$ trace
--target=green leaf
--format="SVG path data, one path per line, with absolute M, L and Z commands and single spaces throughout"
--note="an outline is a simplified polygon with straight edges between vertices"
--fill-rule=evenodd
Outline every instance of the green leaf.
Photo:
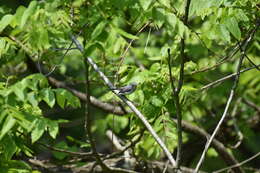
M 7 133 L 8 133 L 11 128 L 15 125 L 16 121 L 13 117 L 9 115 L 10 116 L 7 116 L 3 124 L 1 122 L 2 126 L 0 133 L 0 142 L 1 140 L 5 135 Z
M 17 150 L 17 147 L 14 141 L 16 140 L 10 135 L 8 133 L 1 141 L 1 145 L 0 143 L 1 149 L 1 159 L 3 154 L 4 158 L 5 156 L 5 160 L 11 160 L 11 159 Z
M 113 130 L 117 133 L 118 133 L 124 129 L 126 128 L 129 123 L 129 119 L 126 117 L 122 117 L 112 115 L 114 114 L 109 114 L 109 116 L 107 116 L 107 121 L 110 127 L 114 127 Z
M 197 15 L 202 17 L 203 18 L 208 15 L 212 13 L 214 11 L 211 11 L 215 8 L 219 7 L 222 3 L 222 1 L 220 0 L 209 0 L 211 1 L 205 0 L 194 0 L 196 1 L 191 1 L 190 9 L 189 12 L 189 16 Z
M 151 97 L 151 102 L 154 106 L 161 107 L 163 105 L 163 101 L 156 96 L 152 96 L 154 97 Z
M 153 8 L 152 12 L 152 16 L 155 23 L 156 24 L 157 24 L 159 28 L 162 27 L 162 26 L 164 23 L 166 19 L 166 17 L 165 13 L 166 13 L 164 9 L 162 8 Z
M 62 89 L 56 89 L 55 91 L 58 105 L 62 108 L 64 108 L 66 100 L 65 99 L 64 92 L 66 92 Z
M 44 120 L 40 119 L 38 119 L 37 121 L 36 119 L 35 127 L 32 132 L 31 135 L 32 143 L 33 143 L 39 139 L 43 134 L 47 125 Z
M 249 21 L 249 19 L 242 9 L 238 9 L 235 14 L 237 21 Z
M 105 27 L 107 23 L 106 21 L 101 21 L 95 28 L 93 32 L 91 34 L 91 39 L 94 40 L 101 34 Z
M 56 94 L 57 102 L 59 105 L 60 106 L 63 108 L 66 106 L 71 105 L 71 106 L 77 108 L 75 107 L 80 107 L 80 102 L 78 98 L 68 91 L 64 89 L 57 89 L 55 90 L 54 90 Z
M 41 89 L 40 93 L 43 100 L 51 107 L 53 107 L 55 103 L 55 96 L 53 92 L 50 88 L 46 88 L 42 90 Z
M 38 90 L 38 88 L 44 88 L 48 87 L 48 81 L 45 76 L 39 73 L 37 74 L 33 74 L 28 76 L 22 80 L 23 84 L 27 85 L 25 86 L 28 87 L 33 90 Z
M 105 49 L 102 43 L 100 42 L 93 42 L 95 43 L 92 42 L 86 46 L 85 52 L 85 56 L 89 56 L 97 49 L 98 49 L 102 52 L 105 52 Z
M 113 27 L 117 33 L 127 38 L 135 40 L 136 39 L 138 39 L 138 37 L 129 33 L 128 33 L 121 29 L 117 27 Z
M 10 107 L 10 111 L 9 109 L 10 115 L 12 115 L 17 121 L 17 123 L 29 132 L 31 131 L 32 127 L 34 127 L 35 116 L 32 115 L 28 113 L 26 113 L 19 111 L 14 107 Z
M 238 27 L 238 23 L 236 19 L 237 18 L 232 17 L 230 18 L 226 18 L 225 22 L 224 23 L 227 28 L 230 32 L 236 39 L 240 40 L 241 36 L 241 32 L 239 26 Z
M 19 82 L 15 84 L 12 89 L 15 94 L 20 100 L 24 100 L 25 98 L 25 91 L 24 90 L 26 86 L 25 86 L 20 82 Z
M 20 23 L 21 28 L 23 28 L 27 21 L 30 16 L 32 16 L 36 9 L 37 5 L 37 1 L 31 1 L 28 7 L 24 12 L 21 20 L 21 25 Z
M 47 123 L 49 133 L 52 138 L 55 139 L 57 135 L 59 130 L 58 123 L 56 121 L 52 120 L 46 120 L 48 121 L 48 125 Z
M 27 98 L 30 103 L 35 107 L 38 105 L 38 102 L 35 96 L 35 93 L 33 92 L 29 92 L 31 93 L 27 94 Z
M 170 0 L 158 0 L 158 2 L 169 8 L 171 8 L 170 4 Z
M 23 14 L 26 9 L 24 6 L 19 6 L 17 10 L 16 11 L 15 15 L 13 16 L 15 16 L 14 20 L 15 18 L 14 22 L 11 23 L 13 23 L 13 27 L 17 26 L 15 25 L 20 25 L 21 23 L 22 18 Z
M 176 28 L 177 20 L 178 20 L 175 15 L 175 14 L 172 13 L 168 13 L 166 17 L 166 20 L 171 27 L 174 32 L 175 26 Z
M 162 60 L 162 57 L 160 56 L 155 56 L 151 57 L 148 57 L 149 60 L 154 61 L 158 61 Z
M 8 172 L 9 173 L 33 173 L 30 166 L 25 162 L 24 161 L 16 160 L 10 160 L 9 162 L 8 160 L 8 165 L 10 168 Z
M 13 15 L 8 14 L 8 15 L 3 16 L 0 22 L 0 32 L 2 32 L 11 22 L 13 18 Z
M 50 47 L 49 40 L 48 30 L 45 28 L 40 28 L 39 31 L 39 36 L 38 41 L 39 39 L 39 44 L 40 48 L 44 49 L 48 49 Z
M 144 10 L 147 10 L 151 4 L 153 0 L 139 0 L 139 2 L 141 6 Z
M 196 101 L 200 95 L 199 94 L 197 89 L 193 87 L 188 85 L 184 85 L 182 88 L 181 92 L 180 93 L 180 99 L 182 104 L 187 105 L 188 105 Z
M 182 21 L 178 20 L 177 22 L 178 32 L 178 36 L 179 34 L 181 38 L 183 38 L 185 33 L 187 32 L 187 28 L 183 23 Z
M 227 29 L 225 25 L 223 24 L 219 24 L 216 29 L 216 31 L 224 41 L 230 42 L 230 34 Z

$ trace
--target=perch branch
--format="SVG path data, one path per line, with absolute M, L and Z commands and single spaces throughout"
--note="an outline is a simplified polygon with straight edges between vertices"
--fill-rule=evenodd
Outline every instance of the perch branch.
M 115 91 L 111 89 L 115 88 L 111 82 L 110 81 L 99 68 L 94 62 L 91 58 L 87 57 L 86 60 L 94 69 L 100 76 L 105 83 L 111 90 L 111 91 L 119 97 L 125 104 L 129 106 L 129 107 L 138 117 L 142 122 L 153 137 L 160 146 L 168 158 L 171 163 L 175 168 L 176 164 L 176 163 L 170 152 L 162 141 L 153 129 L 152 127 L 146 119 L 139 110 L 135 107 L 133 103 L 126 98 L 125 96 L 120 95 Z M 76 38 L 73 36 L 72 35 L 72 39 L 74 43 L 81 52 L 84 53 L 84 49 L 83 48 Z

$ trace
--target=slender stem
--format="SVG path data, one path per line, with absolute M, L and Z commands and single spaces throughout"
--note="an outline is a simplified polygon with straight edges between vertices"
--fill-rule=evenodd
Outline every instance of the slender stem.
M 85 67 L 86 85 L 86 95 L 87 97 L 85 105 L 85 122 L 84 127 L 86 131 L 87 136 L 90 142 L 92 150 L 97 162 L 102 168 L 104 171 L 109 172 L 110 172 L 110 168 L 105 165 L 98 154 L 96 150 L 96 146 L 93 138 L 91 130 L 92 122 L 90 114 L 90 93 L 89 76 L 89 65 L 87 61 L 85 59 L 84 62 Z
M 172 91 L 174 103 L 176 109 L 177 119 L 177 126 L 178 144 L 177 151 L 176 166 L 178 170 L 180 167 L 181 152 L 182 146 L 182 128 L 181 124 L 182 118 L 181 106 L 179 102 L 179 91 L 178 93 L 174 85 L 174 79 L 172 75 L 171 66 L 171 56 L 170 49 L 168 49 L 168 64 L 170 80 Z M 179 82 L 180 84 L 180 79 Z
M 186 59 L 185 48 L 185 40 L 184 35 L 183 38 L 181 40 L 181 49 L 180 54 L 181 58 L 180 71 L 179 76 L 178 85 L 174 93 L 174 100 L 176 108 L 177 118 L 177 127 L 178 141 L 177 156 L 176 160 L 177 168 L 179 168 L 181 163 L 182 147 L 182 128 L 181 124 L 182 120 L 182 112 L 179 98 L 179 94 L 183 85 L 184 77 L 184 67 Z M 186 2 L 185 13 L 183 21 L 184 25 L 187 25 L 188 23 L 189 8 L 190 6 L 191 0 L 187 0 Z

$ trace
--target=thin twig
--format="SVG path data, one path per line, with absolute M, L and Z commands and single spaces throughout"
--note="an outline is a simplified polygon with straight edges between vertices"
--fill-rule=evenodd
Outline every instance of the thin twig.
M 115 146 L 117 150 L 121 151 L 125 149 L 127 147 L 125 147 L 120 144 L 120 140 L 111 130 L 107 130 L 106 132 L 106 136 L 110 139 L 110 142 L 111 140 L 114 146 Z
M 92 152 L 78 152 L 70 151 L 54 147 L 47 144 L 41 143 L 42 142 L 37 142 L 37 144 L 39 144 L 53 151 L 55 151 L 65 153 L 72 155 L 81 156 L 86 156 L 94 158 L 92 157 L 94 157 Z
M 237 74 L 238 73 L 234 73 L 232 74 L 231 74 L 222 78 L 219 79 L 204 86 L 200 88 L 200 90 L 204 90 L 212 87 L 217 84 L 222 82 L 228 79 L 235 77 Z M 239 73 L 244 73 L 244 72 L 257 68 L 254 66 L 252 67 L 250 67 L 242 70 L 241 69 Z M 259 65 L 255 65 L 258 67 L 260 67 L 260 64 L 257 64 Z
M 178 170 L 180 166 L 181 153 L 182 143 L 182 126 L 181 128 L 182 114 L 181 107 L 179 99 L 179 93 L 175 87 L 174 84 L 174 79 L 172 75 L 171 66 L 171 56 L 170 49 L 168 49 L 168 64 L 170 80 L 172 91 L 174 103 L 176 109 L 177 119 L 177 130 L 178 138 L 177 155 L 176 162 L 177 166 L 176 166 Z M 179 82 L 180 84 L 180 79 Z
M 245 56 L 250 63 L 259 71 L 260 71 L 260 68 L 249 58 L 246 54 Z
M 132 39 L 125 50 L 120 56 L 121 59 L 119 63 L 117 71 L 115 75 L 115 79 L 118 80 L 117 77 L 118 79 L 118 75 L 120 68 L 122 65 L 124 61 L 125 56 L 132 44 L 135 40 L 136 39 Z M 151 24 L 151 21 L 150 21 L 144 25 L 140 28 L 136 34 L 137 35 L 143 31 L 147 26 Z
M 231 169 L 237 167 L 239 167 L 248 162 L 254 159 L 259 156 L 260 156 L 260 152 L 258 152 L 258 153 L 251 157 L 237 164 L 224 168 L 218 170 L 213 172 L 213 173 L 217 173 L 222 172 L 226 170 Z
M 238 110 L 238 106 L 241 101 L 241 98 L 240 98 L 235 102 L 238 104 L 235 104 L 233 110 L 231 114 L 231 119 L 232 117 L 233 123 L 235 125 L 233 125 L 238 137 L 238 140 L 235 145 L 229 146 L 234 149 L 238 147 L 242 142 L 243 138 L 243 134 L 239 128 L 237 124 L 236 118 L 235 117 L 236 115 Z
M 127 52 L 131 46 L 134 40 L 135 42 L 135 39 L 134 39 L 132 39 L 125 50 L 121 55 L 120 57 L 122 58 L 125 57 L 125 56 Z M 151 24 L 151 21 L 150 21 L 147 23 L 139 29 L 136 35 L 137 35 L 143 31 L 147 26 Z
M 113 154 L 108 155 L 104 158 L 102 159 L 104 160 L 112 158 L 116 156 L 119 156 L 123 154 L 124 152 L 133 147 L 139 142 L 142 137 L 144 133 L 144 130 L 141 130 L 140 134 L 137 139 L 136 138 L 133 142 L 132 140 L 131 143 L 127 146 L 124 148 L 124 150 L 117 152 L 111 153 Z
M 152 127 L 141 112 L 136 108 L 132 102 L 128 100 L 125 96 L 121 95 L 120 96 L 117 92 L 112 89 L 115 88 L 108 78 L 105 75 L 94 62 L 91 57 L 87 57 L 86 60 L 100 76 L 105 83 L 111 90 L 111 91 L 119 97 L 125 104 L 129 106 L 129 107 L 138 117 L 142 122 L 153 137 L 160 146 L 174 167 L 176 166 L 176 163 L 174 159 L 164 143 L 162 141 L 153 129 Z M 72 39 L 74 43 L 82 53 L 84 53 L 84 49 L 83 48 L 76 38 L 73 36 L 72 35 Z
M 167 161 L 165 165 L 164 169 L 162 173 L 166 173 L 167 169 L 169 165 L 169 161 Z
M 150 38 L 151 30 L 151 26 L 149 29 L 148 35 L 145 46 L 144 51 L 144 55 L 146 52 L 147 46 Z
M 246 104 L 254 109 L 260 114 L 260 106 L 258 106 L 254 103 L 244 98 L 241 100 Z

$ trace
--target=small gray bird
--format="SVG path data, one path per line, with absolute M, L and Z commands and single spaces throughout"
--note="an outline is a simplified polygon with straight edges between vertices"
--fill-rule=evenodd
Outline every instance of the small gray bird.
M 111 90 L 117 90 L 119 95 L 127 95 L 133 93 L 136 89 L 137 85 L 138 84 L 134 82 L 132 83 L 131 83 L 128 85 L 118 88 L 114 88 Z

